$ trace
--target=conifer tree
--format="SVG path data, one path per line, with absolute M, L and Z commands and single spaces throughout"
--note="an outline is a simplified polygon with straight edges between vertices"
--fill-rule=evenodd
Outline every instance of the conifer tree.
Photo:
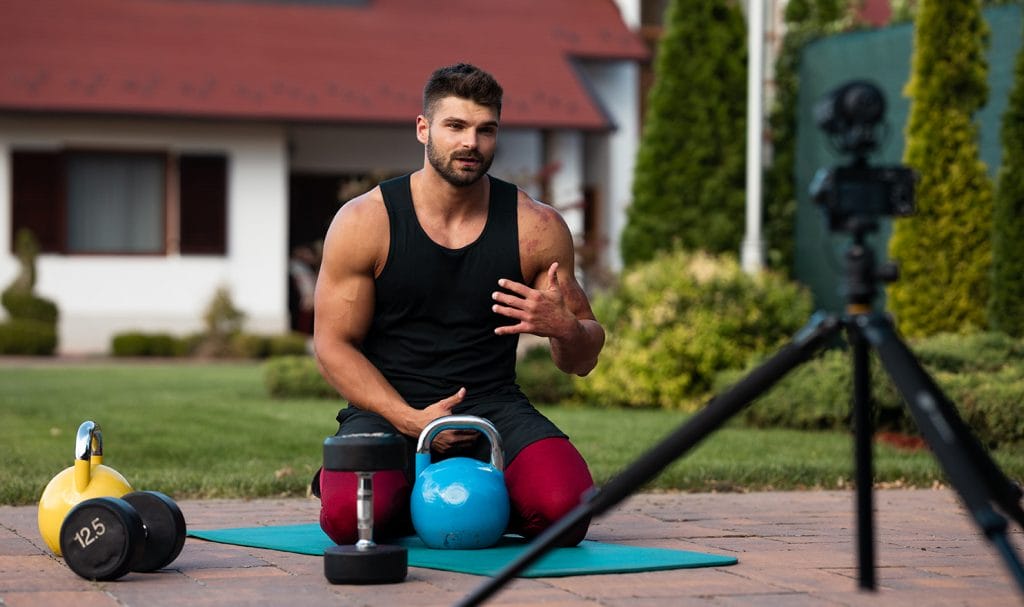
M 678 246 L 715 252 L 738 252 L 745 222 L 746 34 L 744 19 L 736 3 L 726 0 L 671 0 L 666 13 L 665 34 L 658 47 L 655 68 L 655 81 L 649 96 L 649 104 L 634 176 L 633 196 L 621 242 L 622 258 L 627 265 L 652 258 L 656 252 Z
M 1024 47 L 1017 54 L 1014 80 L 1006 111 L 1003 116 L 1001 129 L 1002 159 L 994 205 L 992 246 L 993 264 L 991 290 L 988 313 L 991 328 L 1019 337 L 1024 336 Z
M 987 95 L 987 66 L 984 55 L 988 32 L 979 0 L 920 0 L 916 20 L 911 75 L 905 91 L 911 102 L 904 162 L 918 172 L 915 215 L 895 221 L 889 248 L 890 257 L 899 264 L 901 277 L 888 288 L 888 303 L 902 332 L 909 336 L 923 336 L 945 331 L 960 331 L 985 327 L 991 262 L 993 188 L 979 153 L 977 125 L 973 121 L 974 114 L 984 105 Z

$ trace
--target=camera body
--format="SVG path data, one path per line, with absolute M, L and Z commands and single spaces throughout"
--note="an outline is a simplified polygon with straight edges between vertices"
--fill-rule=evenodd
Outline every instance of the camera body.
M 854 219 L 872 219 L 887 216 L 906 216 L 913 213 L 915 173 L 910 169 L 903 166 L 869 166 L 865 165 L 827 168 L 819 169 L 809 188 L 813 201 L 824 209 L 830 231 L 841 232 L 851 230 L 850 221 Z
M 880 89 L 872 83 L 864 80 L 853 80 L 826 94 L 815 106 L 815 120 L 839 151 L 854 156 L 849 166 L 820 169 L 815 175 L 809 188 L 813 201 L 824 209 L 830 231 L 854 233 L 873 230 L 877 225 L 877 218 L 887 216 L 905 216 L 913 213 L 914 187 L 917 175 L 910 169 L 900 165 L 871 167 L 866 158 L 877 146 L 885 112 L 885 99 Z

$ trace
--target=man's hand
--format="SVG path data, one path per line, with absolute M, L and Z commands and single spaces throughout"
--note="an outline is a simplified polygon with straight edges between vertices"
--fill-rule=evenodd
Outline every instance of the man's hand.
M 557 275 L 558 262 L 554 262 L 547 271 L 548 287 L 542 291 L 520 283 L 506 279 L 500 279 L 497 284 L 512 293 L 493 292 L 492 297 L 497 303 L 492 306 L 494 312 L 519 321 L 517 324 L 495 328 L 495 334 L 504 335 L 528 333 L 543 337 L 562 339 L 569 337 L 579 330 L 577 319 L 566 303 L 566 297 Z
M 413 413 L 402 426 L 401 430 L 404 434 L 417 438 L 421 435 L 424 428 L 431 422 L 437 419 L 451 414 L 453 408 L 464 400 L 466 388 L 461 388 L 455 394 L 430 405 L 421 410 L 412 409 Z M 451 449 L 470 445 L 476 438 L 478 434 L 475 430 L 445 430 L 436 435 L 432 444 L 435 451 L 442 453 Z

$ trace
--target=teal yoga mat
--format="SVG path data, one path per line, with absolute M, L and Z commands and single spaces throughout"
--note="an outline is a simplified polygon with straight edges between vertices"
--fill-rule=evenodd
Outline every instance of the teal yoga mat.
M 578 547 L 553 549 L 520 575 L 523 577 L 558 577 L 589 574 L 620 573 L 732 565 L 737 563 L 737 558 L 689 551 L 619 545 L 585 540 Z M 393 543 L 407 546 L 409 566 L 444 570 L 472 574 L 493 576 L 516 558 L 529 544 L 517 536 L 506 536 L 495 547 L 478 550 L 437 550 L 426 548 L 417 537 L 403 538 Z M 297 525 L 236 528 L 213 530 L 189 530 L 188 536 L 215 542 L 320 556 L 333 543 L 316 523 Z

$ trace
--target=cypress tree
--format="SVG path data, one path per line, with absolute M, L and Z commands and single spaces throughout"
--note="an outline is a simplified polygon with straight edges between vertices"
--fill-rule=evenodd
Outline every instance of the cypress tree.
M 623 260 L 627 265 L 651 259 L 657 251 L 678 247 L 716 252 L 737 252 L 743 235 L 745 216 L 746 41 L 745 22 L 736 4 L 726 0 L 672 0 L 666 11 L 665 34 L 658 47 L 655 68 L 656 79 L 649 96 L 649 104 L 634 175 L 633 198 L 620 244 Z
M 1024 47 L 1017 54 L 1013 87 L 1011 91 L 1006 112 L 1003 116 L 1001 130 L 1002 158 L 994 207 L 992 245 L 993 264 L 989 313 L 990 327 L 1017 337 L 1024 336 Z
M 911 76 L 905 91 L 911 101 L 904 162 L 919 172 L 915 216 L 895 221 L 889 248 L 890 256 L 899 263 L 902 278 L 888 287 L 888 303 L 903 333 L 915 336 L 985 327 L 991 262 L 993 188 L 979 155 L 978 128 L 971 117 L 987 100 L 987 66 L 984 55 L 988 32 L 978 0 L 920 0 L 917 13 Z

